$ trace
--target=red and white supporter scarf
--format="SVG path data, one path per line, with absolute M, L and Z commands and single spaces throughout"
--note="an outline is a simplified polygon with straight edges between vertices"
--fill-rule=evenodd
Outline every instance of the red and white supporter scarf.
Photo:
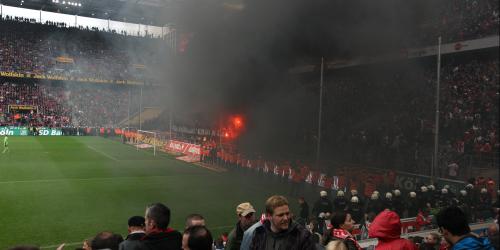
M 333 229 L 332 231 L 332 235 L 333 237 L 341 239 L 345 241 L 345 240 L 349 240 L 353 242 L 356 246 L 358 250 L 363 250 L 351 234 L 347 231 L 343 229 Z

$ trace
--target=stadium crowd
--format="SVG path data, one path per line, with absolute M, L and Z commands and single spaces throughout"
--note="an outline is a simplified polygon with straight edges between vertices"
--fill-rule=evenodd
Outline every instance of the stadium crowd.
M 18 126 L 62 128 L 67 127 L 107 127 L 114 128 L 120 122 L 127 117 L 129 106 L 132 114 L 136 113 L 139 107 L 138 88 L 132 87 L 111 85 L 85 84 L 49 82 L 0 80 L 0 126 Z M 12 109 L 12 105 L 25 105 L 32 106 L 28 109 Z M 129 98 L 129 88 L 135 96 Z
M 465 211 L 469 222 L 479 222 L 494 217 L 493 211 L 494 203 L 498 206 L 500 191 L 497 184 L 491 177 L 487 178 L 481 177 L 469 179 L 465 185 L 452 187 L 448 184 L 442 184 L 438 186 L 417 182 L 412 184 L 416 189 L 410 190 L 401 186 L 401 182 L 397 181 L 397 171 L 380 171 L 364 168 L 346 168 L 339 170 L 334 177 L 326 175 L 312 169 L 305 165 L 295 164 L 288 162 L 266 162 L 262 160 L 249 160 L 239 157 L 235 158 L 227 154 L 225 155 L 212 150 L 202 156 L 202 162 L 218 165 L 237 172 L 242 172 L 247 175 L 255 175 L 264 180 L 276 182 L 289 186 L 290 194 L 296 197 L 312 197 L 318 190 L 332 190 L 333 194 L 327 196 L 327 191 L 321 191 L 322 196 L 311 211 L 314 218 L 319 218 L 321 214 L 331 214 L 333 210 L 350 211 L 356 221 L 361 222 L 367 221 L 371 214 L 377 214 L 386 208 L 393 210 L 402 218 L 424 218 L 432 214 L 436 214 L 440 209 L 450 206 L 459 206 Z M 328 205 L 319 206 L 323 201 Z M 426 219 L 421 221 L 423 227 Z M 309 220 L 305 216 L 303 220 Z
M 337 77 L 331 82 L 333 105 L 326 108 L 328 123 L 337 128 L 331 135 L 330 143 L 335 144 L 336 149 L 350 156 L 350 161 L 389 167 L 397 167 L 413 172 L 425 173 L 429 170 L 421 167 L 430 165 L 433 145 L 434 109 L 435 73 L 429 70 L 417 71 L 412 66 L 411 70 L 391 68 L 387 76 L 381 77 L 385 70 L 378 70 L 375 75 Z M 443 177 L 458 179 L 465 176 L 465 172 L 450 173 L 446 168 L 451 164 L 463 165 L 463 156 L 468 155 L 489 160 L 485 165 L 499 164 L 493 159 L 498 159 L 499 145 L 498 138 L 498 98 L 499 80 L 498 60 L 474 60 L 462 62 L 458 60 L 444 64 L 442 71 L 441 90 L 440 155 L 442 170 L 439 174 Z
M 302 220 L 304 216 L 308 216 L 307 205 L 303 200 L 299 200 L 301 210 L 298 216 L 291 211 L 289 201 L 283 196 L 275 195 L 268 198 L 265 203 L 265 210 L 260 219 L 256 219 L 258 214 L 250 202 L 243 202 L 236 207 L 235 226 L 230 233 L 224 233 L 216 239 L 210 232 L 203 216 L 199 214 L 191 214 L 186 219 L 183 233 L 169 227 L 171 215 L 170 209 L 162 203 L 155 203 L 148 206 L 144 216 L 132 216 L 128 221 L 128 234 L 125 239 L 119 234 L 107 231 L 101 232 L 94 237 L 83 242 L 80 249 L 143 250 L 169 250 L 211 250 L 215 249 L 268 250 L 292 249 L 303 250 L 359 250 L 363 249 L 354 234 L 356 219 L 356 212 L 339 208 L 327 207 L 325 201 L 319 201 L 320 207 L 328 211 L 328 217 L 313 219 L 307 222 Z M 405 239 L 401 237 L 402 231 L 402 221 L 395 211 L 385 207 L 375 214 L 370 214 L 370 220 L 363 225 L 364 234 L 371 238 L 377 238 L 378 242 L 375 249 L 425 250 L 436 249 L 448 249 L 452 250 L 465 249 L 491 250 L 498 249 L 498 220 L 491 224 L 486 235 L 478 235 L 471 232 L 466 213 L 459 207 L 452 205 L 444 208 L 437 213 L 434 224 L 439 230 L 439 234 L 433 230 L 424 239 L 418 238 Z M 34 250 L 40 248 L 33 246 L 16 246 L 9 250 Z M 61 244 L 57 250 L 65 249 L 65 244 Z M 495 209 L 498 215 L 499 206 L 497 202 Z
M 66 27 L 56 23 L 48 22 L 44 24 L 37 23 L 32 20 L 6 16 L 0 20 L 0 31 L 2 35 L 0 39 L 0 71 L 28 74 L 60 76 L 60 77 L 87 78 L 102 80 L 150 80 L 147 65 L 156 65 L 166 53 L 165 46 L 160 46 L 164 40 L 155 38 L 126 36 L 118 34 L 89 29 L 82 29 L 74 27 Z
M 433 45 L 437 43 L 437 36 L 443 36 L 443 43 L 456 42 L 473 39 L 476 39 L 498 34 L 499 22 L 499 8 L 498 1 L 490 0 L 481 1 L 475 0 L 468 0 L 464 1 L 456 0 L 448 0 L 430 4 L 436 4 L 437 15 L 428 19 L 419 27 L 411 32 L 410 37 L 417 39 L 411 40 L 410 46 Z

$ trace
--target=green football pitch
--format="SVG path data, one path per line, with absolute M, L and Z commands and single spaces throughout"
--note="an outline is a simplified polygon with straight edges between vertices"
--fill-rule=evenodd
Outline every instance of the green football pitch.
M 171 227 L 182 231 L 186 215 L 192 213 L 200 213 L 206 218 L 208 227 L 215 236 L 230 230 L 236 222 L 235 208 L 240 202 L 247 201 L 251 202 L 259 213 L 263 211 L 265 199 L 272 194 L 283 194 L 289 190 L 277 182 L 238 172 L 216 172 L 191 164 L 179 161 L 163 153 L 155 156 L 149 151 L 137 150 L 133 147 L 111 139 L 96 137 L 9 137 L 10 152 L 0 155 L 0 250 L 19 244 L 32 244 L 48 249 L 55 249 L 55 245 L 65 242 L 72 244 L 65 249 L 79 248 L 81 242 L 101 231 L 112 231 L 126 236 L 128 217 L 135 215 L 144 215 L 145 206 L 154 202 L 161 202 L 169 206 L 172 212 Z M 290 200 L 292 211 L 297 211 L 296 200 Z

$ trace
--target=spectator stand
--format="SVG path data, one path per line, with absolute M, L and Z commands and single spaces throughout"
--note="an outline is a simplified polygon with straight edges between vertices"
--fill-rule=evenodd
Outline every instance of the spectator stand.
M 490 225 L 494 224 L 494 221 L 489 221 L 487 222 L 470 224 L 471 232 L 473 232 L 479 235 L 485 231 L 486 230 L 487 230 Z M 438 230 L 434 229 L 430 230 L 427 230 L 409 233 L 403 234 L 402 233 L 401 238 L 417 237 L 424 237 L 430 233 L 438 233 Z M 378 241 L 379 240 L 371 238 L 369 239 L 359 241 L 360 246 L 363 248 L 374 247 L 377 245 Z

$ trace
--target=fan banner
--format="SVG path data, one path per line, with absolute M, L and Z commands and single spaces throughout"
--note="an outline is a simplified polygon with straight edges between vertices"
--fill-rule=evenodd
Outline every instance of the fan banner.
M 187 155 L 193 155 L 200 156 L 201 154 L 201 146 L 199 145 L 182 142 L 183 141 L 169 140 L 165 147 L 166 152 L 167 151 L 171 151 L 184 154 Z

